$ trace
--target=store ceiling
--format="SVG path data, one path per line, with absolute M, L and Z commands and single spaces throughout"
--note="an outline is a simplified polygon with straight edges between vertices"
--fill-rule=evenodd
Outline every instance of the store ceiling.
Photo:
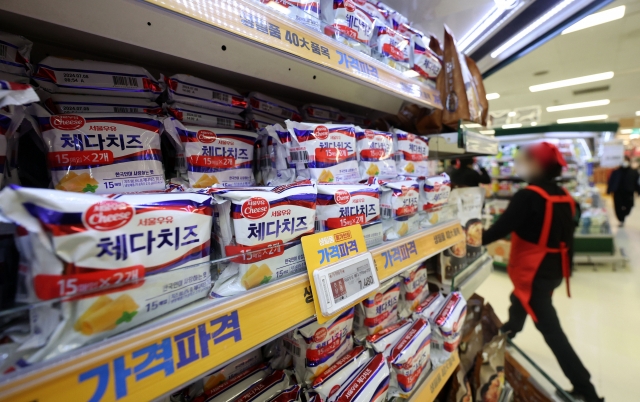
M 640 127 L 640 117 L 636 120 L 635 112 L 640 110 L 640 0 L 617 0 L 601 10 L 626 5 L 625 15 L 622 19 L 553 38 L 548 42 L 490 76 L 485 81 L 486 93 L 499 93 L 501 98 L 490 101 L 490 110 L 494 111 L 539 105 L 542 109 L 541 124 L 555 123 L 557 119 L 607 114 L 609 121 L 621 122 L 621 128 L 630 127 Z M 614 77 L 608 80 L 533 93 L 529 91 L 529 86 L 600 73 L 614 71 Z M 600 100 L 610 99 L 609 105 L 555 112 L 547 112 L 546 108 L 550 106 Z

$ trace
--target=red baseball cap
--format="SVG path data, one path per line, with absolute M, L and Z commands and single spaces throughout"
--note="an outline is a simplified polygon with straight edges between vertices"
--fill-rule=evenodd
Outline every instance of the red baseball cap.
M 563 167 L 567 165 L 567 164 L 563 156 L 557 147 L 557 146 L 547 142 L 542 142 L 531 146 L 526 150 L 532 158 L 533 158 L 546 168 L 555 163 L 556 163 Z

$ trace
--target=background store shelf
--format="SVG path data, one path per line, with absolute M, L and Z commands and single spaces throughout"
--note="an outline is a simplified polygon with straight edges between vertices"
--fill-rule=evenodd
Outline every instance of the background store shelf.
M 493 270 L 493 260 L 486 251 L 485 253 L 467 267 L 460 275 L 456 276 L 453 286 L 454 289 L 461 292 L 465 299 L 469 299 L 483 282 L 487 279 Z
M 445 159 L 480 156 L 494 155 L 498 154 L 499 142 L 490 135 L 484 135 L 465 128 L 463 121 L 458 132 L 441 134 L 429 136 L 430 157 L 433 159 Z

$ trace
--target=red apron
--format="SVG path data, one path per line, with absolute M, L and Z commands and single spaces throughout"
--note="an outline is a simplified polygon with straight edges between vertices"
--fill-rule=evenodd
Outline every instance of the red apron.
M 541 187 L 529 185 L 527 189 L 534 191 L 546 200 L 545 215 L 539 242 L 535 244 L 522 239 L 514 231 L 511 235 L 511 248 L 509 262 L 507 270 L 510 278 L 515 287 L 514 294 L 521 302 L 528 314 L 537 322 L 537 318 L 529 304 L 532 292 L 533 281 L 542 261 L 547 253 L 561 253 L 563 277 L 566 281 L 567 293 L 570 298 L 569 278 L 570 273 L 569 249 L 563 241 L 558 248 L 551 248 L 547 246 L 552 223 L 554 204 L 563 203 L 570 203 L 572 215 L 575 215 L 575 202 L 565 189 L 565 195 L 555 196 L 549 195 Z

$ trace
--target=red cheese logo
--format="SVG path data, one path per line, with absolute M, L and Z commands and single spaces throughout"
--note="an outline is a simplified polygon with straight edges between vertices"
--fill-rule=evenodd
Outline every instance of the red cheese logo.
M 355 4 L 354 4 L 350 1 L 346 1 L 345 3 L 345 7 L 348 12 L 354 12 L 356 9 Z
M 380 293 L 376 294 L 376 295 L 374 299 L 374 304 L 376 305 L 381 304 L 383 299 L 383 295 Z
M 207 130 L 199 130 L 197 134 L 197 138 L 199 142 L 204 143 L 212 143 L 216 140 L 217 136 L 216 135 L 213 131 Z
M 242 214 L 245 218 L 254 220 L 259 219 L 267 215 L 270 207 L 269 202 L 265 199 L 261 197 L 253 197 L 248 200 L 244 202 L 241 208 Z
M 345 190 L 337 190 L 334 196 L 334 198 L 337 204 L 342 204 L 340 205 L 346 204 L 350 201 L 351 197 L 349 192 Z
M 409 133 L 408 132 L 407 137 L 409 141 L 414 141 L 416 136 L 414 134 Z
M 50 117 L 50 123 L 53 127 L 57 129 L 66 131 L 75 130 L 80 128 L 84 126 L 85 120 L 82 116 L 74 115 L 56 115 Z
M 366 131 L 365 129 L 365 137 L 370 140 L 373 140 L 375 136 L 375 134 L 373 130 L 371 130 L 367 129 Z
M 313 341 L 317 343 L 322 342 L 326 337 L 328 333 L 327 329 L 323 327 L 321 327 L 315 332 L 313 337 Z
M 329 131 L 327 127 L 325 126 L 320 125 L 316 127 L 314 131 L 314 135 L 317 139 L 322 140 L 323 140 L 327 139 L 329 135 Z
M 133 207 L 126 203 L 113 200 L 106 200 L 94 204 L 87 209 L 84 216 L 85 223 L 92 229 L 100 231 L 106 231 L 119 228 L 127 224 L 133 218 L 135 211 Z

